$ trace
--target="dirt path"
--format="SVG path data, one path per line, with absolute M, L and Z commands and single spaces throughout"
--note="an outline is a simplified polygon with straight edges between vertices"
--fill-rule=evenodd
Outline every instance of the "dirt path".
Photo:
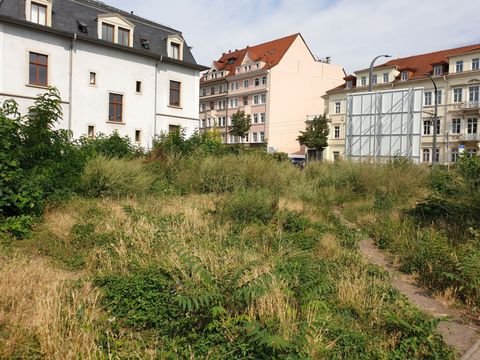
M 439 323 L 437 330 L 443 337 L 446 344 L 452 346 L 461 360 L 480 360 L 480 328 L 473 324 L 468 323 L 463 317 L 461 313 L 446 306 L 432 297 L 429 291 L 416 285 L 410 277 L 402 273 L 389 261 L 384 253 L 374 245 L 373 239 L 364 239 L 359 244 L 360 252 L 366 260 L 381 267 L 390 273 L 392 278 L 392 285 L 408 298 L 411 303 L 425 313 L 442 320 Z M 355 225 L 345 220 L 339 211 L 334 212 L 344 224 L 351 228 L 355 228 Z

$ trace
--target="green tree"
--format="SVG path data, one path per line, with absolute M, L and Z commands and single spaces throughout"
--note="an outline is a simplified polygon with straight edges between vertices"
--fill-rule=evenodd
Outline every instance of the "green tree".
M 244 111 L 239 111 L 233 115 L 232 118 L 232 126 L 229 132 L 231 134 L 235 136 L 239 136 L 241 139 L 245 138 L 250 130 L 251 126 L 251 117 L 250 115 L 246 115 Z
M 329 119 L 324 115 L 319 116 L 315 116 L 313 120 L 307 120 L 306 122 L 307 126 L 305 131 L 300 131 L 301 135 L 297 136 L 297 141 L 302 145 L 306 146 L 310 149 L 315 149 L 321 152 L 328 146 L 329 124 L 328 126 Z

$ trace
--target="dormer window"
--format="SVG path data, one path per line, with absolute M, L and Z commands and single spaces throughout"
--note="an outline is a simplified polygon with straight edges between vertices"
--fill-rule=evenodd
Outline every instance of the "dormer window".
M 118 44 L 125 46 L 129 46 L 130 42 L 130 30 L 122 28 L 119 27 L 118 32 Z
M 121 16 L 117 14 L 103 14 L 98 16 L 98 33 L 101 40 L 107 41 L 111 43 L 115 43 L 123 46 L 127 46 L 131 47 L 133 43 L 133 35 L 134 25 L 125 19 Z
M 102 26 L 102 39 L 110 42 L 114 43 L 114 32 L 115 28 L 114 26 L 109 24 L 103 23 Z
M 434 68 L 434 76 L 441 76 L 443 73 L 443 66 L 441 65 L 435 65 Z
M 351 89 L 353 86 L 353 81 L 351 80 L 347 80 L 346 84 L 346 88 L 349 89 Z
M 171 45 L 171 50 L 172 58 L 176 59 L 180 59 L 180 44 L 179 44 L 172 42 L 171 41 L 170 47 Z
M 51 26 L 51 15 L 52 7 L 51 0 L 26 0 L 26 18 L 30 21 L 37 24 L 47 26 Z
M 182 38 L 178 35 L 171 35 L 167 38 L 167 42 L 168 56 L 171 58 L 179 60 L 183 60 L 183 50 L 184 42 Z
M 401 81 L 407 81 L 409 77 L 408 71 L 405 71 L 401 72 Z

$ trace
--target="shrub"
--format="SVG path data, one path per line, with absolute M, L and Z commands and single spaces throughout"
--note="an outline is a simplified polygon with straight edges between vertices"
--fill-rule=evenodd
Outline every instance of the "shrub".
M 225 198 L 219 210 L 221 217 L 240 223 L 258 222 L 265 223 L 269 222 L 274 216 L 278 208 L 278 198 L 265 190 L 249 191 L 245 190 L 241 190 Z
M 109 158 L 126 158 L 130 159 L 142 155 L 142 149 L 132 144 L 131 139 L 127 136 L 121 137 L 117 131 L 109 135 L 101 134 L 97 134 L 95 138 L 82 137 L 79 141 L 83 152 L 90 158 L 99 155 Z
M 150 191 L 155 181 L 155 176 L 149 172 L 140 160 L 110 159 L 101 156 L 91 159 L 86 165 L 81 180 L 81 191 L 86 195 L 91 197 L 108 196 L 120 197 L 125 196 L 144 195 Z

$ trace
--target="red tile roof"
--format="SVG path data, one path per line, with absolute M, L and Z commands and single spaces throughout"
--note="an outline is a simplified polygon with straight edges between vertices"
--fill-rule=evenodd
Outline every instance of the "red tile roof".
M 242 49 L 222 54 L 219 60 L 213 62 L 217 71 L 222 71 L 224 70 L 229 71 L 229 77 L 235 75 L 235 69 L 242 64 L 242 62 L 247 54 L 253 62 L 262 61 L 266 63 L 263 69 L 266 70 L 276 66 L 280 61 L 293 43 L 300 34 L 299 33 L 264 43 L 253 46 L 248 46 Z
M 376 66 L 375 69 L 379 69 L 393 66 L 399 69 L 399 71 L 406 70 L 410 71 L 411 73 L 408 80 L 412 80 L 424 78 L 426 73 L 433 73 L 433 65 L 444 64 L 449 64 L 449 57 L 475 51 L 480 51 L 480 44 L 479 44 L 456 48 L 423 54 L 403 58 L 393 59 L 381 65 Z M 345 84 L 343 84 L 326 92 L 329 93 L 345 89 Z
M 474 45 L 451 49 L 434 52 L 396 59 L 391 60 L 374 68 L 379 68 L 391 66 L 396 66 L 399 68 L 403 68 L 413 70 L 410 79 L 415 79 L 424 78 L 426 73 L 431 73 L 433 70 L 433 64 L 448 63 L 448 59 L 449 57 L 476 50 L 480 50 L 480 44 Z

